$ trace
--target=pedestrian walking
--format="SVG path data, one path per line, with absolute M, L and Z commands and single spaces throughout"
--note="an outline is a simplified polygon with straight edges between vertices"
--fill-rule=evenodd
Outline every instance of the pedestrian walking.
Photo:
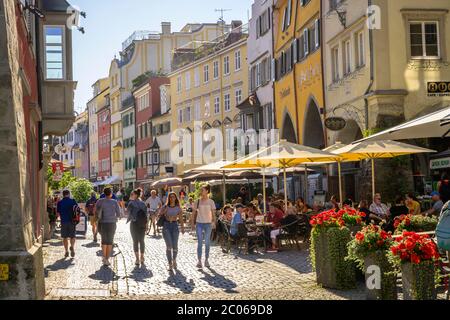
M 111 255 L 114 242 L 114 237 L 117 227 L 117 221 L 120 216 L 120 209 L 117 201 L 112 198 L 112 188 L 107 188 L 104 190 L 105 198 L 98 200 L 96 204 L 96 216 L 98 220 L 98 230 L 101 236 L 102 249 L 103 253 L 103 266 L 110 266 L 109 259 Z
M 124 198 L 126 194 L 126 193 L 124 188 L 121 188 L 117 194 L 117 201 L 118 201 L 121 212 L 121 217 L 119 218 L 124 218 L 125 214 L 125 205 Z
M 175 192 L 169 193 L 166 205 L 161 209 L 160 214 L 160 218 L 164 219 L 163 228 L 163 237 L 165 241 L 166 245 L 166 254 L 168 261 L 169 266 L 168 270 L 171 271 L 174 269 L 177 269 L 177 263 L 176 261 L 178 252 L 179 226 L 180 224 L 182 235 L 185 232 L 183 214 L 179 200 Z
M 209 268 L 210 266 L 209 262 L 210 244 L 212 229 L 216 227 L 216 213 L 216 207 L 214 201 L 209 197 L 211 189 L 209 185 L 207 184 L 202 186 L 201 191 L 201 196 L 199 200 L 198 199 L 194 205 L 192 224 L 192 229 L 196 228 L 196 232 L 198 241 L 197 254 L 198 259 L 197 268 L 202 269 L 202 256 L 203 238 L 205 241 L 205 267 Z
M 54 208 L 53 199 L 50 197 L 48 197 L 47 204 L 47 210 L 49 221 L 50 230 L 49 231 L 49 238 L 52 239 L 54 235 L 54 233 L 56 229 L 56 224 L 57 218 L 56 209 Z
M 76 212 L 78 205 L 75 200 L 70 198 L 70 191 L 64 189 L 63 194 L 63 199 L 58 202 L 57 207 L 57 214 L 59 215 L 61 222 L 61 234 L 65 251 L 65 258 L 69 257 L 69 240 L 70 242 L 70 255 L 73 259 L 75 256 L 75 252 L 76 228 L 76 224 L 74 221 L 74 216 Z
M 128 214 L 128 218 L 127 223 L 131 222 L 130 223 L 130 231 L 132 238 L 133 242 L 133 246 L 136 258 L 135 266 L 144 265 L 145 261 L 144 255 L 145 253 L 145 233 L 146 231 L 148 218 L 147 217 L 147 208 L 145 204 L 141 198 L 141 190 L 134 190 L 131 194 L 129 203 L 127 208 Z
M 153 227 L 154 236 L 156 236 L 157 235 L 156 218 L 158 211 L 162 206 L 162 204 L 161 200 L 157 195 L 157 194 L 156 190 L 151 190 L 151 194 L 148 198 L 145 203 L 147 208 L 148 218 L 147 235 L 149 235 L 151 231 L 152 225 Z
M 97 225 L 97 221 L 95 215 L 95 208 L 97 201 L 96 193 L 92 191 L 91 197 L 86 203 L 86 210 L 88 214 L 89 220 L 92 228 L 93 238 L 94 243 L 98 243 L 97 233 L 98 235 Z

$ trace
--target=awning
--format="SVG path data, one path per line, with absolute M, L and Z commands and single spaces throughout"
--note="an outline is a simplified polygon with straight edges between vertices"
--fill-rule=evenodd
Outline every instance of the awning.
M 97 187 L 98 186 L 116 185 L 118 185 L 122 183 L 122 180 L 117 176 L 113 176 L 106 179 L 107 180 L 99 181 L 92 184 Z
M 425 138 L 441 138 L 448 137 L 450 133 L 450 107 L 446 107 L 446 108 L 429 114 L 386 130 L 359 141 L 357 142 L 368 140 L 401 140 Z

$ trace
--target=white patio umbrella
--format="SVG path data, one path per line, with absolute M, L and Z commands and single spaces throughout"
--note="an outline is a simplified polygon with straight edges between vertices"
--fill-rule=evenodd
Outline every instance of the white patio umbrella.
M 412 145 L 390 140 L 384 140 L 380 141 L 364 141 L 355 143 L 332 151 L 332 153 L 341 156 L 342 161 L 358 161 L 366 159 L 370 159 L 372 164 L 372 196 L 375 196 L 375 169 L 374 160 L 382 158 L 391 158 L 404 155 L 423 153 L 431 153 L 436 151 L 419 147 Z
M 182 179 L 177 177 L 171 177 L 163 179 L 153 182 L 151 185 L 151 187 L 156 188 L 164 186 L 172 186 L 170 187 L 177 186 L 181 186 L 182 184 Z
M 370 140 L 402 140 L 423 138 L 442 137 L 448 137 L 450 134 L 450 107 L 446 107 L 446 108 L 429 114 L 404 123 L 391 128 L 373 135 L 367 138 L 359 140 L 359 142 Z

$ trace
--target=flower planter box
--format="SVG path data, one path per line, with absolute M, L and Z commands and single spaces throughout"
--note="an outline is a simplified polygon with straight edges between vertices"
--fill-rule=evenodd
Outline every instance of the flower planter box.
M 401 264 L 402 281 L 404 300 L 434 300 L 437 298 L 437 294 L 435 286 L 435 267 L 433 261 L 424 261 L 418 264 L 407 262 Z
M 397 274 L 395 273 L 394 268 L 389 262 L 385 251 L 379 251 L 372 253 L 365 257 L 364 262 L 364 266 L 366 290 L 366 296 L 367 300 L 398 300 L 396 279 L 397 281 Z M 367 270 L 371 266 L 375 266 L 379 267 L 381 279 L 380 278 L 379 284 L 374 277 L 374 270 Z
M 318 284 L 324 287 L 334 289 L 350 289 L 356 287 L 356 280 L 355 276 L 356 272 L 356 267 L 353 262 L 345 260 L 347 253 L 347 245 L 350 240 L 351 242 L 351 234 L 349 228 L 339 228 L 328 228 L 312 234 L 312 244 L 314 252 L 315 269 Z

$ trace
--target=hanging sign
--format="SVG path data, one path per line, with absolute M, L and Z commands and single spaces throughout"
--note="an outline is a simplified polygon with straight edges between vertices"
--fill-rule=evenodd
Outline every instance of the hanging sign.
M 0 264 L 0 281 L 8 281 L 9 279 L 9 265 L 7 264 Z
M 56 163 L 52 163 L 53 181 L 56 182 L 60 182 L 62 178 L 64 171 L 64 167 L 62 162 L 54 162 Z
M 339 131 L 345 128 L 346 126 L 346 121 L 344 118 L 338 117 L 330 117 L 325 120 L 325 126 L 330 130 L 335 131 Z
M 435 159 L 434 159 L 430 161 L 430 169 L 440 169 L 449 168 L 450 166 L 450 157 L 445 158 Z

